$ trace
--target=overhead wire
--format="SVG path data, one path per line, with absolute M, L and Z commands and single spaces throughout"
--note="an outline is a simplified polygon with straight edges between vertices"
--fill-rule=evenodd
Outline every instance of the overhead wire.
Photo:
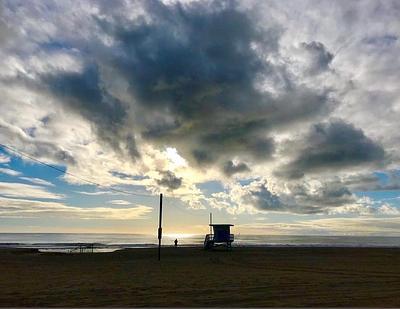
M 0 147 L 2 147 L 12 152 L 36 162 L 47 167 L 55 170 L 63 174 L 65 174 L 75 178 L 92 185 L 106 189 L 113 192 L 131 195 L 143 197 L 156 197 L 156 195 L 145 194 L 123 190 L 117 189 L 97 183 L 97 182 L 84 178 L 50 164 L 49 164 L 30 155 L 13 147 L 0 143 Z M 180 212 L 193 217 L 199 217 L 199 215 L 194 214 L 190 212 L 184 210 L 177 206 L 173 203 L 165 201 L 169 206 L 171 206 Z
M 42 161 L 22 151 L 18 150 L 13 147 L 8 146 L 4 144 L 0 143 L 0 146 L 8 150 L 21 156 L 29 159 L 43 165 L 55 170 L 66 175 L 73 177 L 89 184 L 94 185 L 98 187 L 105 188 L 110 191 L 114 191 L 113 192 L 125 194 L 138 196 L 143 197 L 155 197 L 155 195 L 145 194 L 134 192 L 127 191 L 113 188 L 109 186 L 106 186 L 91 180 L 76 175 L 72 173 L 52 165 Z
M 91 180 L 76 175 L 72 173 L 52 165 L 42 161 L 22 151 L 18 150 L 13 147 L 8 146 L 4 144 L 0 143 L 0 147 L 8 150 L 21 156 L 29 159 L 43 165 L 47 167 L 55 170 L 63 174 L 65 174 L 80 180 L 89 184 L 94 185 L 98 187 L 105 188 L 110 191 L 118 193 L 126 194 L 131 195 L 143 197 L 157 197 L 156 195 L 144 194 L 112 188 L 113 187 L 103 185 Z M 174 204 L 175 203 L 167 202 L 168 205 L 173 207 L 180 212 L 195 217 L 199 216 L 183 210 L 182 209 Z

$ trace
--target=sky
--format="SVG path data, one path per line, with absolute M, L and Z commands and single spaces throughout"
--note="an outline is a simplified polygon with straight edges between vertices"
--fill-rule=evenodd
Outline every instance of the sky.
M 0 3 L 0 143 L 8 147 L 0 147 L 0 232 L 64 232 L 155 233 L 158 221 L 159 193 L 164 195 L 164 232 L 174 234 L 200 234 L 208 231 L 208 214 L 212 211 L 216 223 L 233 223 L 235 233 L 254 234 L 334 235 L 399 235 L 400 227 L 400 41 L 400 1 L 67 1 L 5 1 Z M 52 169 L 37 160 L 58 168 Z

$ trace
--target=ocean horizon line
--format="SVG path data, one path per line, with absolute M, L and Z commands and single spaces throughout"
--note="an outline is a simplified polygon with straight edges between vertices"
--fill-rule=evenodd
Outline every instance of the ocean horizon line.
M 81 246 L 90 246 L 99 251 L 112 251 L 130 248 L 149 248 L 156 247 L 158 242 L 156 235 L 142 234 L 98 233 L 0 233 L 0 248 L 30 248 L 59 251 L 68 250 Z M 233 246 L 239 247 L 306 247 L 393 247 L 400 248 L 400 236 L 382 236 L 314 235 L 260 235 L 236 234 Z M 191 234 L 190 236 L 182 237 L 176 237 L 176 235 L 165 235 L 162 242 L 163 246 L 172 246 L 175 239 L 178 239 L 178 246 L 203 246 L 204 240 L 204 234 Z

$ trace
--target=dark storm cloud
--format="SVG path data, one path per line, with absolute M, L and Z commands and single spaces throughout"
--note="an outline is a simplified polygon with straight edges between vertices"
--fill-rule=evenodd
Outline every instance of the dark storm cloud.
M 192 139 L 200 150 L 192 149 L 189 153 L 195 153 L 194 158 L 198 164 L 220 158 L 222 148 L 226 151 L 242 151 L 258 157 L 267 156 L 271 148 L 269 141 L 260 139 L 255 141 L 250 135 L 259 128 L 247 125 L 248 121 L 239 115 L 246 112 L 251 105 L 257 105 L 266 99 L 253 87 L 258 74 L 268 70 L 269 65 L 250 47 L 253 42 L 266 44 L 269 49 L 275 50 L 277 46 L 277 36 L 266 33 L 257 28 L 248 15 L 238 11 L 232 3 L 219 4 L 212 2 L 211 8 L 197 3 L 189 6 L 166 6 L 158 2 L 151 2 L 145 4 L 148 14 L 155 19 L 152 24 L 144 23 L 126 28 L 118 24 L 114 30 L 114 36 L 119 42 L 126 58 L 117 58 L 116 66 L 129 82 L 131 93 L 146 110 L 162 109 L 172 114 L 175 120 L 172 124 L 146 123 L 142 136 L 170 140 L 176 143 L 178 139 Z M 243 145 L 238 145 L 241 140 L 252 140 Z M 234 119 L 236 127 L 232 128 L 230 119 Z M 210 153 L 205 159 L 204 152 Z
M 235 158 L 241 161 L 266 161 L 272 158 L 276 147 L 272 132 L 280 129 L 289 130 L 291 125 L 310 120 L 330 112 L 334 104 L 327 89 L 313 90 L 297 82 L 287 65 L 270 63 L 267 55 L 279 55 L 279 40 L 284 30 L 272 22 L 266 27 L 256 18 L 253 11 L 240 9 L 235 1 L 222 1 L 196 2 L 183 5 L 179 3 L 166 5 L 158 1 L 147 1 L 136 4 L 144 9 L 143 16 L 132 20 L 122 19 L 115 9 L 93 17 L 96 25 L 93 29 L 100 32 L 82 45 L 82 40 L 68 43 L 53 41 L 45 43 L 55 49 L 74 49 L 81 56 L 84 69 L 80 72 L 71 72 L 56 70 L 50 73 L 40 73 L 39 81 L 55 99 L 69 109 L 89 120 L 101 140 L 117 152 L 135 159 L 140 157 L 140 140 L 145 141 L 160 147 L 167 145 L 177 148 L 179 153 L 192 164 L 202 167 L 206 165 L 221 166 Z M 313 42 L 303 47 L 312 51 L 319 50 L 318 62 L 328 61 L 329 55 L 322 44 Z M 262 89 L 264 81 L 272 82 L 280 90 L 276 93 Z M 107 36 L 112 44 L 99 40 L 100 36 Z M 107 5 L 101 5 L 99 10 L 107 10 Z
M 47 142 L 40 142 L 36 143 L 35 148 L 31 149 L 32 153 L 32 156 L 40 158 L 51 158 L 57 162 L 61 163 L 62 164 L 74 165 L 77 163 L 76 160 L 70 152 L 59 148 L 52 144 Z
M 261 211 L 270 211 L 287 212 L 301 214 L 317 214 L 328 213 L 336 208 L 354 203 L 358 200 L 342 182 L 329 181 L 331 182 L 322 183 L 316 187 L 311 187 L 305 183 L 292 183 L 287 186 L 287 192 L 278 194 L 272 192 L 268 189 L 267 184 L 263 182 L 259 182 L 255 185 L 251 185 L 241 197 L 241 202 L 252 206 Z
M 151 24 L 143 23 L 129 27 L 115 25 L 113 35 L 120 42 L 125 58 L 117 59 L 116 65 L 130 82 L 131 90 L 140 103 L 149 108 L 160 108 L 167 107 L 184 118 L 197 119 L 213 112 L 226 110 L 239 112 L 252 98 L 259 102 L 260 98 L 252 85 L 258 74 L 269 68 L 251 47 L 252 42 L 265 42 L 269 49 L 276 49 L 277 38 L 261 31 L 253 23 L 250 16 L 236 10 L 232 4 L 226 4 L 222 10 L 214 1 L 215 10 L 198 3 L 183 7 L 180 3 L 175 6 L 166 6 L 159 2 L 150 1 L 145 3 L 146 10 L 154 20 Z
M 173 145 L 189 160 L 201 165 L 231 160 L 236 155 L 260 161 L 269 160 L 274 150 L 272 137 L 268 136 L 269 129 L 278 126 L 285 127 L 295 122 L 304 120 L 329 111 L 327 92 L 323 89 L 317 92 L 295 84 L 284 65 L 276 66 L 267 61 L 266 55 L 279 52 L 279 40 L 283 30 L 272 23 L 268 28 L 262 27 L 251 11 L 240 10 L 234 1 L 214 1 L 167 5 L 157 1 L 142 2 L 146 17 L 127 22 L 116 18 L 98 19 L 98 23 L 106 34 L 115 39 L 115 47 L 105 48 L 103 65 L 108 65 L 127 82 L 136 114 L 135 132 L 153 143 Z M 256 85 L 265 79 L 271 79 L 285 90 L 278 98 Z
M 323 71 L 327 70 L 329 67 L 329 65 L 333 59 L 333 54 L 328 51 L 324 45 L 320 42 L 313 41 L 309 43 L 302 42 L 301 47 L 309 53 L 310 59 L 310 65 L 309 70 L 311 74 L 316 74 Z
M 235 164 L 235 163 L 230 160 L 231 161 L 226 162 L 223 167 L 223 171 L 227 176 L 231 176 L 237 173 L 241 173 L 243 172 L 250 171 L 250 168 L 245 163 L 241 162 Z
M 201 133 L 200 136 L 199 141 L 203 148 L 216 158 L 216 156 L 245 154 L 249 154 L 252 158 L 261 161 L 269 159 L 274 150 L 274 142 L 272 138 L 263 137 L 259 134 L 256 133 L 257 128 L 250 126 L 246 123 L 241 124 L 236 123 L 234 124 L 228 124 L 224 127 L 218 129 L 214 132 L 202 135 Z M 201 163 L 203 162 L 199 161 L 197 162 Z
M 256 186 L 251 188 L 248 193 L 242 196 L 242 203 L 249 204 L 259 210 L 266 211 L 285 211 L 285 205 L 281 201 L 277 195 L 271 192 L 267 187 L 265 183 L 260 183 Z
M 380 172 L 380 177 L 376 174 L 361 174 L 349 176 L 343 179 L 342 183 L 349 187 L 353 191 L 381 191 L 400 190 L 400 172 L 397 170 L 388 170 L 390 171 Z
M 126 116 L 126 112 L 125 108 L 121 102 L 109 94 L 102 84 L 99 72 L 96 65 L 86 66 L 84 72 L 56 72 L 56 74 L 50 74 L 42 76 L 42 81 L 47 85 L 49 92 L 63 102 L 66 106 L 87 119 L 95 126 L 99 137 L 113 147 L 114 150 L 121 152 L 124 150 L 133 158 L 140 157 L 136 144 L 134 136 L 124 132 L 124 121 Z
M 182 184 L 182 179 L 181 177 L 177 177 L 173 172 L 169 171 L 164 171 L 159 173 L 162 175 L 162 178 L 158 180 L 157 181 L 158 184 L 165 187 L 169 190 L 174 190 L 179 188 Z
M 305 212 L 313 213 L 311 212 L 317 213 L 322 212 L 333 207 L 337 207 L 345 205 L 356 201 L 355 197 L 350 191 L 348 187 L 339 182 L 333 182 L 329 181 L 316 188 L 310 189 L 306 184 L 302 183 L 292 184 L 288 186 L 290 193 L 291 197 L 296 201 L 296 204 L 302 206 L 303 209 L 311 208 Z
M 277 174 L 285 175 L 291 178 L 297 178 L 302 177 L 305 173 L 312 172 L 324 169 L 340 169 L 348 167 L 353 167 L 361 165 L 376 164 L 380 164 L 383 162 L 385 155 L 384 149 L 377 143 L 367 137 L 361 129 L 357 129 L 351 124 L 338 120 L 327 123 L 321 123 L 314 125 L 305 140 L 301 141 L 301 144 L 298 157 L 286 167 L 281 170 Z
M 195 161 L 201 165 L 206 164 L 213 163 L 211 162 L 215 161 L 214 157 L 210 154 L 207 151 L 198 149 L 194 149 L 192 152 L 192 156 L 194 157 Z

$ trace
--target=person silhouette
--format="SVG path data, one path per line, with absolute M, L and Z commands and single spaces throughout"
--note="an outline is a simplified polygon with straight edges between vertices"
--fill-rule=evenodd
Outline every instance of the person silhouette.
M 176 238 L 174 241 L 174 245 L 176 248 L 178 244 L 178 240 Z

